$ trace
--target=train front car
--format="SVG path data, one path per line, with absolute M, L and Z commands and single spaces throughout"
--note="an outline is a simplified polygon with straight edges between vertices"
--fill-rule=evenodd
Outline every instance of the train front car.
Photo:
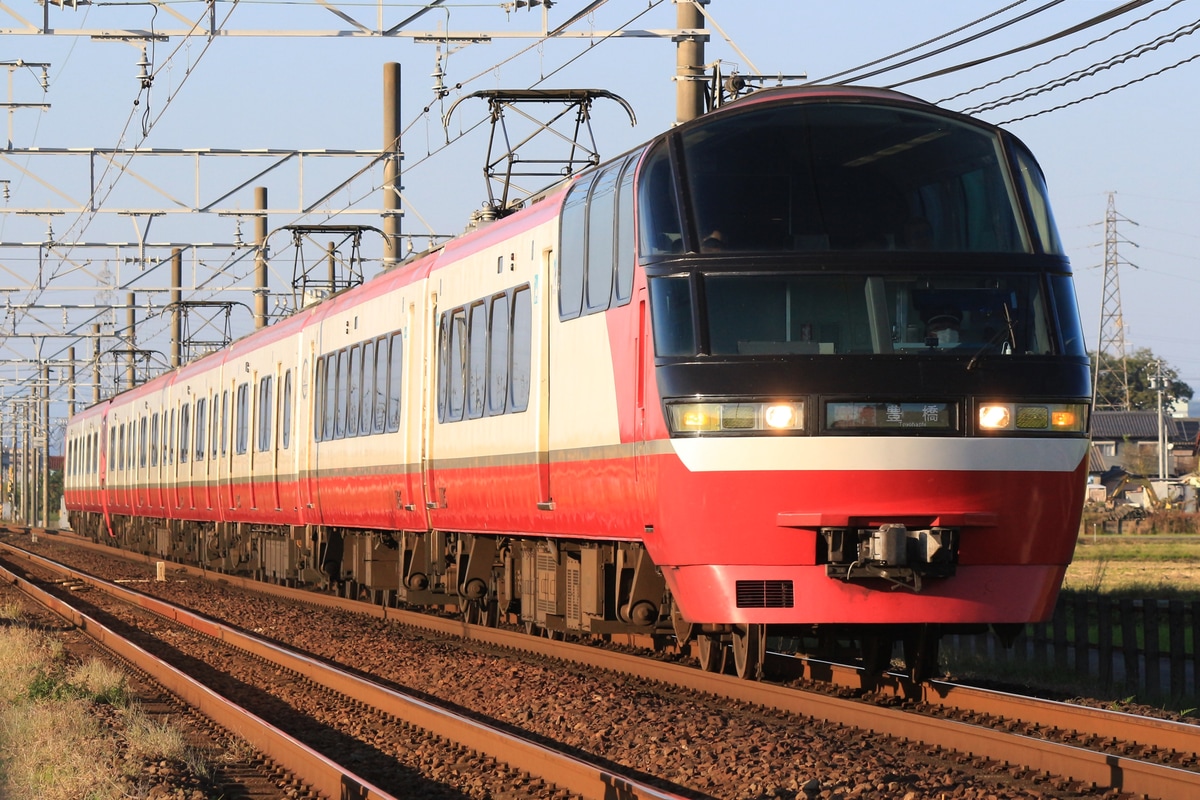
M 1050 616 L 1077 537 L 1086 473 L 1089 373 L 1069 265 L 1054 227 L 1041 171 L 1024 145 L 1002 130 L 892 92 L 814 88 L 765 92 L 673 130 L 648 151 L 639 175 L 639 250 L 648 285 L 656 383 L 664 415 L 648 460 L 656 489 L 645 541 L 675 599 L 679 634 L 697 636 L 704 666 L 718 670 L 730 644 L 739 674 L 757 673 L 766 632 L 819 632 L 860 642 L 869 667 L 882 667 L 899 640 L 915 675 L 933 668 L 939 635 L 947 630 L 1018 625 Z

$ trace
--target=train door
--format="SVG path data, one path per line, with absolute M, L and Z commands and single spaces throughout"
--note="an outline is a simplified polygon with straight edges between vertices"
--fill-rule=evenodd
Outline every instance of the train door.
M 420 456 L 422 483 L 422 494 L 425 502 L 427 527 L 432 528 L 432 522 L 429 510 L 437 508 L 438 496 L 436 492 L 432 458 L 433 442 L 438 422 L 439 410 L 445 402 L 448 389 L 446 384 L 447 376 L 443 358 L 444 348 L 449 345 L 442 340 L 450 335 L 449 319 L 439 320 L 438 293 L 430 291 L 425 305 L 429 310 L 429 317 L 423 320 L 425 334 L 428 338 L 425 351 L 428 355 L 424 360 L 425 377 L 423 381 L 425 396 L 423 404 Z
M 233 508 L 232 469 L 232 456 L 230 444 L 230 428 L 231 399 L 230 382 L 220 392 L 219 425 L 219 451 L 217 468 L 218 482 L 218 506 L 222 511 L 221 518 L 226 520 L 229 516 L 229 510 Z
M 99 488 L 99 495 L 98 499 L 106 530 L 111 537 L 112 532 L 109 501 L 107 488 L 108 472 L 108 456 L 109 450 L 107 413 L 101 419 L 98 441 L 97 466 L 97 484 Z
M 204 440 L 197 443 L 197 452 L 204 452 L 203 507 L 210 512 L 219 507 L 216 503 L 217 488 L 216 483 L 219 467 L 218 457 L 219 403 L 219 392 L 214 392 L 207 395 L 206 399 L 207 411 L 207 420 Z
M 280 441 L 275 429 L 281 426 L 283 421 L 281 410 L 281 404 L 283 393 L 282 377 L 280 373 L 281 364 L 276 363 L 274 375 L 268 376 L 272 383 L 268 387 L 264 408 L 268 417 L 266 431 L 262 434 L 267 466 L 270 474 L 269 487 L 269 508 L 278 511 L 281 507 L 279 479 Z
M 302 518 L 305 523 L 314 524 L 319 522 L 314 513 L 317 493 L 317 469 L 323 419 L 323 388 L 325 381 L 325 363 L 317 354 L 316 341 L 308 343 L 308 350 L 301 362 L 301 400 L 311 412 L 308 430 L 297 430 L 297 445 L 303 448 L 303 454 L 298 453 L 297 466 L 300 495 L 299 500 L 302 511 Z
M 545 249 L 543 256 L 543 262 L 540 276 L 543 289 L 539 294 L 536 290 L 538 281 L 534 284 L 533 308 L 535 312 L 532 318 L 536 321 L 537 335 L 533 337 L 535 350 L 541 354 L 537 366 L 541 379 L 536 384 L 539 388 L 536 398 L 538 419 L 536 449 L 538 477 L 538 495 L 537 508 L 545 512 L 553 509 L 550 478 L 549 450 L 550 406 L 550 353 L 552 345 L 550 334 L 550 320 L 554 304 L 551 300 L 555 295 L 550 292 L 551 278 L 556 272 L 554 249 Z

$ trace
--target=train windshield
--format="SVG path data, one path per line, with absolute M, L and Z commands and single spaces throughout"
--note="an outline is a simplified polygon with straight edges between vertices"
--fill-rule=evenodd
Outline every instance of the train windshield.
M 820 275 L 742 274 L 677 275 L 650 279 L 655 341 L 658 356 L 692 356 L 702 353 L 720 356 L 835 355 L 855 354 L 946 355 L 1049 355 L 1055 353 L 1054 325 L 1049 310 L 1054 305 L 1036 274 L 970 277 L 946 275 Z M 693 297 L 704 297 L 703 306 L 694 309 Z M 1074 297 L 1069 297 L 1067 311 L 1073 311 Z
M 949 117 L 898 106 L 829 102 L 765 107 L 723 117 L 680 133 L 679 164 L 672 171 L 668 147 L 660 147 L 643 166 L 641 189 L 641 254 L 646 257 L 684 251 L 901 251 L 999 253 L 1061 252 L 1039 169 L 1023 149 L 1015 145 L 1013 162 L 1020 174 L 1013 179 L 1000 135 L 994 130 Z M 692 226 L 685 225 L 679 207 L 692 209 Z M 686 175 L 685 185 L 677 187 L 674 175 Z M 1028 198 L 1028 218 L 1023 214 L 1021 197 Z M 688 229 L 694 231 L 695 242 L 684 241 Z

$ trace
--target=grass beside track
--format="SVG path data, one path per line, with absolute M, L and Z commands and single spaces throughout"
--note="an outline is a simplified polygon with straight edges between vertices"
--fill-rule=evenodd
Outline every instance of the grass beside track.
M 44 800 L 114 800 L 136 796 L 145 764 L 168 761 L 186 764 L 193 774 L 205 775 L 208 769 L 186 743 L 184 734 L 171 724 L 150 719 L 130 695 L 125 673 L 98 659 L 76 664 L 68 656 L 59 637 L 40 631 L 26 621 L 19 605 L 0 605 L 0 797 L 26 797 Z

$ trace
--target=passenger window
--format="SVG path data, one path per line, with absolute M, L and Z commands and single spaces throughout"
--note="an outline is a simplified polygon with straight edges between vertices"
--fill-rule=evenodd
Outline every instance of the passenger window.
M 340 439 L 346 436 L 346 421 L 348 405 L 348 394 L 350 379 L 349 360 L 347 350 L 340 350 L 337 355 L 337 381 L 334 416 L 335 426 L 334 437 Z
M 150 425 L 149 459 L 151 467 L 157 467 L 159 462 L 159 413 L 154 413 L 151 418 Z
M 185 404 L 181 407 L 180 414 L 180 419 L 179 460 L 181 464 L 187 462 L 189 458 L 189 452 L 191 444 L 190 435 L 190 424 L 191 404 Z
M 281 428 L 280 433 L 281 449 L 288 449 L 290 445 L 290 432 L 292 421 L 293 371 L 290 369 L 285 372 L 281 402 Z
M 370 340 L 362 344 L 362 369 L 361 412 L 359 422 L 359 429 L 362 436 L 372 433 L 374 413 L 375 393 L 376 386 L 375 381 L 375 340 Z
M 561 240 L 559 260 L 559 314 L 562 321 L 579 317 L 582 308 L 586 254 L 586 216 L 588 191 L 595 177 L 594 173 L 585 177 L 571 189 L 563 208 L 561 227 Z
M 386 401 L 389 388 L 389 352 L 388 339 L 381 337 L 377 342 L 376 351 L 374 416 L 371 430 L 375 433 L 381 433 L 385 431 L 387 408 Z M 392 347 L 402 348 L 402 342 L 398 334 L 392 336 Z M 444 377 L 444 362 L 443 362 L 441 372 Z M 401 355 L 397 355 L 398 363 Z M 397 386 L 400 378 L 396 378 Z M 441 412 L 439 407 L 439 417 Z
M 631 300 L 635 260 L 635 252 L 633 214 L 633 181 L 637 158 L 629 158 L 618 189 L 616 247 L 615 257 L 616 265 L 616 277 L 613 294 L 615 306 L 625 305 Z
M 448 421 L 449 370 L 450 366 L 450 311 L 442 314 L 439 330 L 438 351 L 438 368 L 437 409 L 439 423 Z
M 389 381 L 387 394 L 388 395 L 386 429 L 389 433 L 399 431 L 402 404 L 403 350 L 403 342 L 402 333 L 398 332 L 391 335 L 390 340 L 390 358 L 388 370 Z
M 588 207 L 586 282 L 586 313 L 607 310 L 612 296 L 614 261 L 616 187 L 620 164 L 615 164 L 604 170 L 595 182 Z
M 242 383 L 237 387 L 235 417 L 235 455 L 246 454 L 248 447 L 250 422 L 249 417 L 249 390 L 248 383 Z
M 258 446 L 259 451 L 263 452 L 271 450 L 272 434 L 273 386 L 273 376 L 269 375 L 260 379 L 259 393 Z
M 485 403 L 487 355 L 487 308 L 483 302 L 477 302 L 471 306 L 469 314 L 469 326 L 468 339 L 469 343 L 467 393 L 467 417 L 472 420 L 483 416 Z
M 501 294 L 493 298 L 491 307 L 488 376 L 487 411 L 488 415 L 497 415 L 505 413 L 508 388 L 510 321 L 509 299 L 507 294 Z
M 464 309 L 456 309 L 453 313 L 451 319 L 450 339 L 448 351 L 448 401 L 446 415 L 446 421 L 462 420 L 465 402 L 465 385 L 466 335 L 466 318 Z
M 518 412 L 526 410 L 529 398 L 531 378 L 532 356 L 532 316 L 530 291 L 528 286 L 522 286 L 513 292 L 513 311 L 509 406 L 509 412 Z
M 196 403 L 196 411 L 195 454 L 195 460 L 200 461 L 204 460 L 206 452 L 207 438 L 207 429 L 206 425 L 207 421 L 207 402 L 205 398 L 199 398 Z
M 332 440 L 335 436 L 334 420 L 337 407 L 336 391 L 337 387 L 337 366 L 336 353 L 325 356 L 324 362 L 325 366 L 324 382 L 323 419 L 322 440 L 327 441 Z
M 362 381 L 361 358 L 362 354 L 360 346 L 356 345 L 349 350 L 349 368 L 346 419 L 346 437 L 354 437 L 358 435 L 358 428 L 361 415 L 361 385 Z

